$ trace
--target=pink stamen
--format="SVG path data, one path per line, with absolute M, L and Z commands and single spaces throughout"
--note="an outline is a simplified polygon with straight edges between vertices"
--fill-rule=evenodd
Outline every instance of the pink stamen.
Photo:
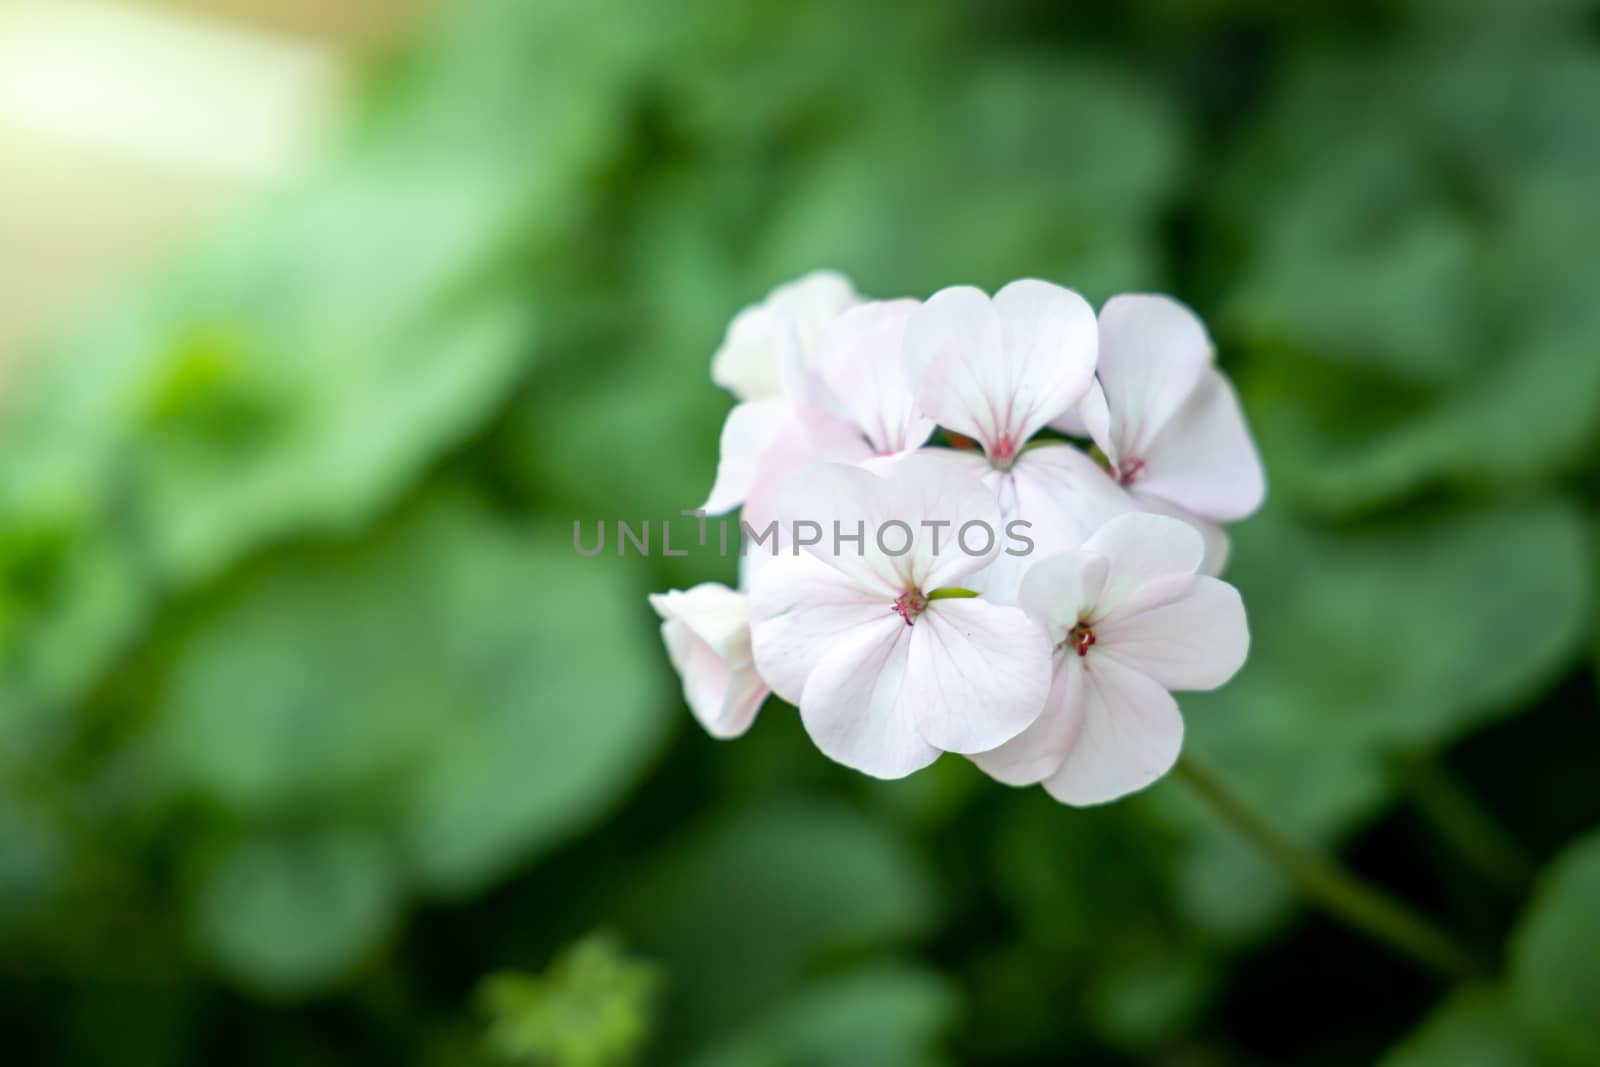
M 1123 463 L 1120 467 L 1118 473 L 1118 483 L 1125 487 L 1133 483 L 1146 469 L 1145 461 L 1136 458 Z
M 905 592 L 893 602 L 892 611 L 903 618 L 907 626 L 913 625 L 915 620 L 927 607 L 927 599 L 919 590 L 913 589 Z
M 990 457 L 993 464 L 1003 467 L 1007 467 L 1015 460 L 1018 453 L 1018 443 L 1009 434 L 999 438 L 996 442 Z

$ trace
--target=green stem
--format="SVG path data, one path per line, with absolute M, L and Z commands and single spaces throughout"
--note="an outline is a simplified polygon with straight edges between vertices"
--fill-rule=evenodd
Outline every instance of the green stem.
M 980 596 L 978 592 L 960 587 L 945 587 L 926 593 L 926 599 L 930 601 L 943 599 L 974 598 Z
M 1464 979 L 1481 976 L 1484 968 L 1459 942 L 1391 896 L 1361 880 L 1328 857 L 1293 840 L 1268 821 L 1193 757 L 1183 756 L 1173 771 L 1203 802 L 1277 866 L 1305 896 L 1346 925 L 1451 978 Z

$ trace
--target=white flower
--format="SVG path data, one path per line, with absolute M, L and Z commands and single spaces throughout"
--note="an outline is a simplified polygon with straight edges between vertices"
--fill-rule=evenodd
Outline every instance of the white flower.
M 702 509 L 714 515 L 744 504 L 744 518 L 758 528 L 774 517 L 777 492 L 798 470 L 817 462 L 856 463 L 917 448 L 933 433 L 933 422 L 915 408 L 900 355 L 906 324 L 918 305 L 914 300 L 861 303 L 841 313 L 823 328 L 789 374 L 779 395 L 735 406 L 724 425 L 716 483 Z
M 866 302 L 843 313 L 824 330 L 817 344 L 813 363 L 819 384 L 811 388 L 812 405 L 838 412 L 864 436 L 874 454 L 884 457 L 917 448 L 926 442 L 935 428 L 934 421 L 915 404 L 902 355 L 908 325 L 921 306 L 913 299 Z
M 1021 732 L 1038 716 L 1050 684 L 1050 649 L 1042 629 L 1021 610 L 949 593 L 965 578 L 983 569 L 1002 548 L 1000 518 L 991 493 L 976 480 L 923 451 L 886 463 L 887 477 L 859 467 L 817 465 L 789 484 L 778 507 L 784 523 L 817 522 L 825 533 L 822 544 L 766 562 L 752 578 L 751 613 L 755 660 L 761 673 L 781 697 L 798 706 L 803 724 L 821 751 L 841 763 L 881 778 L 901 777 L 933 762 L 942 751 L 969 753 L 990 750 Z M 969 528 L 968 551 L 961 547 L 960 526 L 985 523 L 991 537 Z M 833 541 L 834 526 L 847 536 L 862 533 L 861 545 Z M 895 554 L 906 541 L 900 523 L 913 536 L 905 553 Z M 943 533 L 937 546 L 929 531 Z
M 714 738 L 735 738 L 748 730 L 770 690 L 755 669 L 751 649 L 748 597 L 717 583 L 702 583 L 685 591 L 675 590 L 649 596 L 650 603 L 663 621 L 661 629 L 671 662 L 682 678 L 685 699 L 697 719 Z
M 1212 345 L 1203 323 L 1189 308 L 1166 296 L 1126 293 L 1108 300 L 1100 312 L 1098 380 L 1076 409 L 1053 423 L 1065 433 L 1090 436 L 1106 457 L 1113 475 L 1145 508 L 1189 520 L 1212 539 L 1221 538 L 1221 531 L 1207 525 L 1244 519 L 1260 507 L 1266 491 L 1263 470 L 1232 385 L 1214 366 Z M 1215 542 L 1208 555 L 1218 554 Z
M 1007 784 L 1043 783 L 1050 795 L 1071 806 L 1105 803 L 1148 786 L 1172 768 L 1183 742 L 1183 720 L 1169 690 L 1212 690 L 1229 680 L 1244 663 L 1250 640 L 1242 604 L 1234 587 L 1198 573 L 1204 550 L 1200 534 L 1183 521 L 1134 512 L 1111 520 L 1079 549 L 1039 560 L 1025 574 L 1020 595 L 1022 606 L 1043 625 L 1055 647 L 1053 681 L 1044 711 L 1032 726 L 1002 746 L 971 758 L 990 775 Z
M 836 271 L 816 271 L 774 288 L 761 303 L 742 309 L 731 322 L 722 344 L 712 358 L 711 379 L 743 401 L 756 401 L 780 395 L 787 381 L 799 376 L 823 329 L 840 314 L 862 300 L 849 279 Z
M 1262 502 L 1264 477 L 1232 388 L 1213 365 L 1210 341 L 1194 314 L 1168 298 L 1127 294 L 1109 301 L 1098 317 L 1078 293 L 1037 280 L 1014 281 L 991 297 L 972 287 L 947 288 L 927 300 L 863 301 L 844 277 L 823 271 L 782 287 L 736 318 L 713 361 L 713 378 L 740 398 L 723 428 L 717 480 L 704 510 L 733 510 L 757 532 L 777 521 L 782 552 L 743 559 L 750 597 L 713 584 L 651 598 L 690 706 L 714 736 L 735 736 L 748 728 L 769 690 L 797 706 L 805 729 L 826 756 L 877 777 L 900 777 L 956 751 L 1008 784 L 1039 783 L 1066 804 L 1103 803 L 1149 785 L 1173 765 L 1183 741 L 1183 720 L 1169 691 L 1221 686 L 1243 663 L 1249 639 L 1241 602 L 1233 588 L 1209 576 L 1227 551 L 1220 523 L 1243 518 Z M 1110 471 L 1070 445 L 1032 440 L 1046 425 L 1096 441 Z M 937 425 L 974 440 L 981 449 L 921 449 Z
M 775 516 L 776 495 L 790 476 L 810 464 L 820 462 L 854 463 L 872 458 L 873 452 L 860 431 L 848 422 L 816 407 L 795 407 L 782 397 L 740 404 L 731 410 L 721 432 L 717 473 L 712 490 L 700 510 L 715 515 L 743 506 L 743 517 L 757 528 Z
M 862 301 L 849 279 L 835 271 L 816 271 L 774 288 L 762 302 L 742 309 L 731 322 L 723 342 L 712 358 L 711 378 L 741 401 L 727 415 L 720 437 L 716 482 L 702 509 L 715 515 L 739 506 L 762 484 L 782 480 L 774 477 L 760 478 L 764 470 L 783 472 L 796 455 L 809 462 L 826 459 L 851 462 L 867 450 L 847 423 L 823 411 L 800 413 L 814 377 L 812 366 L 817 343 L 824 330 L 842 313 Z
M 952 287 L 936 293 L 914 313 L 906 333 L 905 357 L 917 404 L 939 425 L 978 441 L 983 453 L 950 452 L 945 459 L 981 477 L 995 495 L 1005 521 L 1027 520 L 1038 554 L 1075 547 L 1110 517 L 1135 509 L 1137 505 L 1090 458 L 1066 444 L 1027 445 L 1034 434 L 1083 399 L 1094 381 L 1098 326 L 1091 306 L 1076 292 L 1038 280 L 1019 280 L 1006 285 L 991 299 L 975 287 Z M 982 582 L 987 594 L 1000 601 L 1013 601 L 1027 560 L 1003 556 Z

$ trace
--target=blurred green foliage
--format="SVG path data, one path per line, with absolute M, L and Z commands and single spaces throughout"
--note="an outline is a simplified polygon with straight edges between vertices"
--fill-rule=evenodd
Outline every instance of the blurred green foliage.
M 1555 859 L 1528 911 L 1515 930 L 1510 948 L 1509 973 L 1502 985 L 1463 991 L 1443 1006 L 1395 1054 L 1384 1061 L 1384 1067 L 1429 1067 L 1446 1064 L 1491 1067 L 1512 1067 L 1595 1062 L 1600 1056 L 1600 1016 L 1593 1010 L 1600 999 L 1600 974 L 1595 967 L 1595 945 L 1600 943 L 1600 919 L 1593 904 L 1600 898 L 1600 836 L 1589 834 Z
M 626 958 L 611 937 L 592 934 L 562 953 L 545 975 L 536 977 L 510 972 L 490 976 L 479 990 L 479 999 L 490 1020 L 487 1041 L 491 1053 L 510 1065 L 575 1067 L 623 1067 L 636 1061 L 649 1036 L 650 1003 L 660 980 L 652 966 Z
M 565 1067 L 622 1061 L 645 1029 L 635 998 L 659 998 L 640 1061 L 737 1067 L 965 1063 L 1587 1067 L 1600 1060 L 1596 542 L 1600 479 L 1600 14 L 1579 0 L 1272 5 L 1254 0 L 1145 0 L 1115 7 L 1015 0 L 905 4 L 458 0 L 372 71 L 367 102 L 322 167 L 239 217 L 120 302 L 51 341 L 0 415 L 0 1005 L 20 1063 L 483 1064 L 499 1049 Z M 733 572 L 718 558 L 580 559 L 568 548 L 572 520 L 665 520 L 704 498 L 727 399 L 707 382 L 707 361 L 729 316 L 777 282 L 819 265 L 839 267 L 880 296 L 1042 274 L 1100 299 L 1122 289 L 1169 289 L 1205 315 L 1259 433 L 1272 481 L 1268 512 L 1237 530 L 1233 569 L 1256 626 L 1252 663 L 1222 692 L 1184 698 L 1192 746 L 1283 826 L 1463 929 L 1500 972 L 1480 987 L 1451 991 L 1296 907 L 1286 884 L 1170 784 L 1107 810 L 1072 812 L 948 760 L 902 784 L 873 783 L 825 763 L 777 703 L 745 740 L 719 746 L 691 727 L 642 594 Z M 1481 862 L 1507 842 L 1542 870 L 1531 893 Z M 544 972 L 492 981 L 487 1042 L 470 1009 L 484 975 Z M 627 955 L 584 936 L 615 929 Z

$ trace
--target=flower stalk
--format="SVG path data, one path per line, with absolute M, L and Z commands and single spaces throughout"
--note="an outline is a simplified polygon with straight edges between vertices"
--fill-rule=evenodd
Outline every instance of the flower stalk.
M 1280 869 L 1307 898 L 1343 924 L 1455 981 L 1480 977 L 1486 972 L 1480 961 L 1455 938 L 1385 892 L 1359 878 L 1327 856 L 1290 838 L 1228 787 L 1202 763 L 1185 754 L 1172 771 L 1209 808 Z

